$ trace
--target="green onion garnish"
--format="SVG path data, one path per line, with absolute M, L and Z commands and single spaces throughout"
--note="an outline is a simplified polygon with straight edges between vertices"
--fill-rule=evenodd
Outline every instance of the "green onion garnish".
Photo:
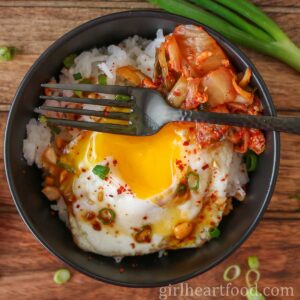
M 118 94 L 115 96 L 115 100 L 127 101 L 131 99 L 131 97 L 127 95 L 124 95 Z
M 249 270 L 248 270 L 245 277 L 246 283 L 249 288 L 257 285 L 260 278 L 260 272 L 256 269 L 251 269 Z M 253 277 L 255 278 L 252 278 Z
M 106 76 L 102 74 L 98 76 L 98 84 L 101 85 L 107 85 L 107 76 Z
M 213 238 L 218 238 L 220 236 L 221 232 L 219 228 L 213 228 L 208 232 L 210 233 L 210 237 Z
M 74 170 L 71 166 L 60 161 L 57 161 L 57 166 L 61 168 L 66 170 L 66 171 L 70 173 L 74 173 Z
M 52 133 L 58 135 L 61 131 L 61 130 L 58 126 L 52 125 L 50 125 L 49 128 L 51 129 Z
M 60 269 L 56 271 L 53 277 L 54 282 L 58 284 L 63 284 L 70 280 L 71 276 L 71 274 L 69 270 L 67 269 Z
M 83 96 L 83 92 L 81 91 L 76 91 L 75 89 L 74 93 L 77 97 L 81 98 Z
M 10 61 L 12 60 L 14 55 L 16 51 L 16 48 L 14 47 L 0 47 L 0 61 Z
M 77 73 L 73 74 L 73 76 L 74 80 L 78 80 L 82 79 L 82 77 L 81 73 Z
M 181 196 L 182 196 L 187 192 L 188 188 L 186 184 L 184 183 L 180 183 L 177 188 L 176 193 L 176 195 Z
M 265 298 L 263 294 L 258 291 L 256 287 L 252 287 L 248 289 L 247 288 L 247 292 L 246 294 L 247 300 L 265 300 Z
M 89 84 L 91 83 L 90 79 L 86 78 L 85 78 L 81 80 L 77 83 L 82 84 Z M 77 97 L 82 98 L 83 96 L 83 91 L 81 91 L 75 90 L 74 93 Z M 81 74 L 79 73 L 76 74 L 80 74 L 81 77 Z
M 232 265 L 228 267 L 227 267 L 223 274 L 223 279 L 228 282 L 236 279 L 240 276 L 241 272 L 241 269 L 239 265 Z
M 108 208 L 102 208 L 98 213 L 98 217 L 105 225 L 110 224 L 115 220 L 116 216 L 115 212 L 112 209 Z
M 259 265 L 259 260 L 257 256 L 249 256 L 248 259 L 248 265 L 250 269 L 258 269 L 260 264 Z
M 252 151 L 250 150 L 249 149 L 245 155 L 245 158 L 246 168 L 248 172 L 252 172 L 256 170 L 258 161 L 257 155 Z
M 187 177 L 187 181 L 188 185 L 191 190 L 198 190 L 199 186 L 199 174 L 198 174 L 195 172 L 189 172 L 186 177 Z
M 41 115 L 38 117 L 39 122 L 42 124 L 47 124 L 47 118 L 45 116 Z
M 96 175 L 100 177 L 101 179 L 105 179 L 108 174 L 110 170 L 111 169 L 107 166 L 100 165 L 96 165 L 93 169 L 92 172 Z
M 91 82 L 91 80 L 87 78 L 82 79 L 80 82 L 79 80 L 79 84 L 90 84 Z
M 76 57 L 76 55 L 74 54 L 70 54 L 72 55 L 67 56 L 64 60 L 63 62 L 64 66 L 68 69 L 72 67 L 74 65 L 74 61 Z
M 217 0 L 213 1 L 201 0 L 192 0 L 196 5 L 184 0 L 149 0 L 149 2 L 158 6 L 172 13 L 191 18 L 204 24 L 214 29 L 232 41 L 239 44 L 256 50 L 263 53 L 274 57 L 284 62 L 300 72 L 300 50 L 281 29 L 277 24 L 255 5 L 246 0 Z

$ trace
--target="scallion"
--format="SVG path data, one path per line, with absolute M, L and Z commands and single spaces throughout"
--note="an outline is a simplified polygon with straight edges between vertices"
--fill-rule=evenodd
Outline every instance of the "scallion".
M 107 85 L 107 76 L 106 76 L 103 74 L 102 74 L 98 76 L 98 84 L 101 85 Z
M 241 272 L 241 269 L 239 265 L 232 265 L 228 267 L 227 267 L 224 272 L 223 275 L 223 279 L 228 282 L 236 279 L 240 276 Z
M 70 173 L 74 173 L 74 169 L 69 165 L 60 161 L 57 161 L 57 166 L 61 168 L 66 170 L 66 171 Z
M 83 92 L 81 91 L 75 90 L 74 93 L 77 97 L 81 98 L 83 96 Z
M 179 184 L 176 190 L 176 194 L 177 196 L 181 196 L 185 195 L 186 191 L 187 193 L 188 188 L 186 184 L 184 183 L 179 183 Z
M 76 55 L 75 54 L 71 54 L 65 58 L 63 62 L 64 66 L 68 69 L 70 68 L 74 65 L 74 61 L 76 57 Z
M 192 0 L 196 5 L 184 0 L 150 0 L 148 1 L 172 13 L 191 18 L 212 28 L 220 33 L 232 41 L 239 44 L 256 50 L 263 53 L 274 57 L 286 63 L 296 70 L 300 72 L 300 50 L 288 37 L 280 28 L 280 27 L 255 5 L 246 0 L 216 0 L 216 2 L 204 0 Z
M 199 189 L 199 174 L 198 174 L 195 172 L 189 172 L 186 177 L 187 178 L 187 182 L 190 189 L 191 190 L 195 190 L 195 191 Z
M 100 165 L 96 165 L 93 169 L 92 172 L 96 175 L 102 179 L 105 179 L 108 174 L 110 170 L 111 169 L 107 166 Z
M 0 61 L 10 61 L 12 60 L 14 55 L 16 51 L 16 48 L 14 47 L 0 47 Z
M 247 300 L 265 300 L 265 298 L 263 294 L 258 291 L 256 287 L 252 287 L 248 289 L 247 288 L 247 292 L 246 294 Z
M 211 238 L 218 238 L 220 236 L 221 232 L 219 228 L 212 228 L 209 232 Z
M 40 115 L 38 118 L 39 122 L 42 124 L 47 124 L 47 119 L 44 115 Z
M 252 172 L 256 170 L 258 161 L 257 155 L 252 151 L 250 150 L 248 150 L 244 158 L 245 158 L 246 168 L 248 172 Z
M 115 100 L 126 101 L 130 100 L 132 98 L 130 96 L 126 95 L 117 94 L 116 96 L 115 94 Z
M 98 214 L 98 218 L 101 220 L 104 225 L 107 225 L 113 223 L 116 217 L 116 214 L 112 209 L 108 208 L 104 208 L 100 210 Z
M 82 76 L 80 72 L 73 74 L 73 76 L 74 80 L 78 80 L 82 79 Z
M 257 256 L 249 256 L 248 259 L 248 265 L 250 269 L 258 269 L 260 264 L 259 265 L 259 260 Z
M 71 274 L 69 270 L 67 269 L 60 269 L 56 271 L 53 277 L 53 281 L 58 284 L 63 284 L 70 280 L 71 276 Z
M 248 270 L 245 276 L 246 283 L 249 288 L 257 285 L 259 280 L 260 280 L 260 272 L 256 269 L 252 269 Z M 250 277 L 253 277 L 254 275 L 254 279 Z

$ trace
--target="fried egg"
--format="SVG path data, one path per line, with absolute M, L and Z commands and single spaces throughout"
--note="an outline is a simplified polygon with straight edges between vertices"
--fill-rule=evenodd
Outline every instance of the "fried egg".
M 214 228 L 219 224 L 226 206 L 229 195 L 227 190 L 230 182 L 229 170 L 233 161 L 234 153 L 232 144 L 225 141 L 203 150 L 195 141 L 195 124 L 170 123 L 155 135 L 146 137 L 135 137 L 93 132 L 83 132 L 70 144 L 65 153 L 61 158 L 62 163 L 70 165 L 74 170 L 74 174 L 69 181 L 71 185 L 74 199 L 69 206 L 69 225 L 75 241 L 79 247 L 87 251 L 108 256 L 125 256 L 146 254 L 167 249 L 174 249 L 199 246 L 210 238 L 209 233 L 210 228 Z M 191 172 L 198 180 L 197 187 L 181 194 L 179 188 Z M 94 168 L 99 165 L 107 168 L 109 172 L 103 179 L 93 172 Z M 113 222 L 103 222 L 98 213 L 104 210 L 113 214 Z M 236 182 L 232 196 L 244 182 Z M 181 229 L 188 230 L 186 236 L 180 234 Z M 239 159 L 238 165 L 242 165 Z

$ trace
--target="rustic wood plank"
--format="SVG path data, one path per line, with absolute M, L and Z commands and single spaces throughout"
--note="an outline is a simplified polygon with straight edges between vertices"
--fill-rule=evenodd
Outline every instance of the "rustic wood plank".
M 0 64 L 0 84 L 1 88 L 0 103 L 5 104 L 10 103 L 13 96 L 18 85 L 28 69 L 41 53 L 55 40 L 60 36 L 74 27 L 88 20 L 101 15 L 121 10 L 120 8 L 111 9 L 99 8 L 90 9 L 86 8 L 50 8 L 36 7 L 32 8 L 16 7 L 1 7 L 2 16 L 0 30 L 0 44 L 13 45 L 19 49 L 20 54 L 16 56 L 14 61 Z M 255 64 L 261 73 L 267 83 L 274 98 L 277 109 L 291 109 L 300 110 L 300 101 L 298 101 L 300 92 L 300 87 L 298 83 L 298 74 L 290 68 L 272 58 L 267 57 L 250 50 L 245 50 L 246 53 Z M 279 23 L 295 41 L 296 43 L 300 44 L 300 22 L 297 14 L 292 13 L 290 14 L 275 14 L 274 17 Z M 60 3 L 71 2 L 69 1 L 54 1 Z M 24 32 L 30 32 L 30 34 L 24 36 Z M 35 26 L 31 26 L 34 18 Z M 119 2 L 114 0 L 114 5 Z M 275 72 L 278 76 L 272 76 Z M 284 82 L 284 89 L 281 83 Z M 77 16 L 75 19 L 73 15 Z
M 160 289 L 139 289 L 131 290 L 126 288 L 109 286 L 91 279 L 72 270 L 73 277 L 70 282 L 62 286 L 57 286 L 51 281 L 54 271 L 64 265 L 46 251 L 34 238 L 17 215 L 9 213 L 0 213 L 0 237 L 6 236 L 0 239 L 0 270 L 1 278 L 0 282 L 1 290 L 0 300 L 12 298 L 16 300 L 47 299 L 71 299 L 75 298 L 94 299 L 99 296 L 103 299 L 158 299 Z M 300 266 L 298 251 L 300 246 L 298 230 L 298 223 L 294 221 L 283 221 L 263 220 L 251 236 L 235 254 L 211 271 L 186 282 L 193 288 L 226 285 L 222 278 L 222 273 L 227 266 L 233 264 L 240 264 L 243 271 L 243 276 L 233 284 L 240 287 L 245 285 L 243 277 L 247 268 L 246 260 L 249 255 L 257 255 L 262 263 L 260 268 L 262 276 L 259 287 L 285 286 L 294 288 L 294 295 L 299 295 L 300 280 L 298 275 Z M 189 297 L 176 297 L 173 299 L 196 299 L 196 297 Z M 204 297 L 200 299 L 216 299 L 213 297 Z M 243 299 L 242 297 L 228 298 L 229 299 Z M 283 296 L 275 299 L 285 299 Z M 269 257 L 272 252 L 272 258 Z
M 100 1 L 82 0 L 77 1 L 71 0 L 53 0 L 49 1 L 33 0 L 27 1 L 21 0 L 13 1 L 15 0 L 5 1 L 0 1 L 0 6 L 19 7 L 33 6 L 36 7 L 58 7 L 56 6 L 63 7 L 80 7 L 84 5 L 86 7 L 107 7 L 118 6 L 123 7 L 127 4 L 133 5 L 136 7 L 140 7 L 147 2 L 144 0 L 115 0 L 111 1 L 105 0 Z M 252 0 L 252 2 L 264 9 L 269 8 L 283 8 L 281 9 L 299 7 L 299 0 L 291 0 L 287 1 L 281 0 Z

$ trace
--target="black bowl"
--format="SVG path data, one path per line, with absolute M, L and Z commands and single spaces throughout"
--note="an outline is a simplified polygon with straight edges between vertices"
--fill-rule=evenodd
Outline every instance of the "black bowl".
M 112 258 L 94 255 L 84 252 L 75 245 L 70 232 L 58 218 L 51 216 L 48 202 L 41 193 L 41 172 L 35 167 L 28 167 L 22 155 L 22 145 L 26 130 L 26 124 L 34 115 L 33 110 L 39 103 L 39 96 L 42 92 L 40 84 L 46 82 L 62 68 L 62 61 L 70 53 L 78 53 L 96 46 L 103 46 L 119 42 L 126 38 L 135 34 L 148 38 L 154 38 L 157 28 L 163 28 L 165 33 L 171 32 L 177 24 L 200 24 L 189 19 L 157 11 L 133 11 L 118 13 L 101 17 L 79 26 L 59 39 L 42 54 L 26 75 L 17 92 L 11 109 L 6 129 L 5 144 L 5 162 L 6 174 L 12 195 L 18 210 L 23 219 L 37 239 L 51 252 L 65 262 L 79 271 L 94 278 L 108 283 L 132 287 L 153 287 L 176 283 L 189 279 L 206 271 L 219 263 L 240 246 L 253 230 L 262 216 L 270 200 L 278 173 L 279 157 L 279 135 L 274 132 L 266 132 L 267 148 L 259 160 L 259 168 L 251 175 L 251 180 L 247 188 L 247 199 L 242 203 L 238 204 L 230 215 L 224 218 L 221 224 L 221 236 L 198 249 L 169 251 L 169 255 L 159 259 L 157 254 L 135 257 L 127 257 L 118 265 Z M 254 66 L 239 49 L 212 30 L 203 26 L 218 42 L 225 51 L 237 69 L 242 71 L 247 67 L 251 68 L 253 72 L 252 84 L 256 87 L 263 104 L 265 115 L 275 115 L 275 111 L 270 95 L 264 82 Z M 124 268 L 126 272 L 120 273 L 120 268 Z

